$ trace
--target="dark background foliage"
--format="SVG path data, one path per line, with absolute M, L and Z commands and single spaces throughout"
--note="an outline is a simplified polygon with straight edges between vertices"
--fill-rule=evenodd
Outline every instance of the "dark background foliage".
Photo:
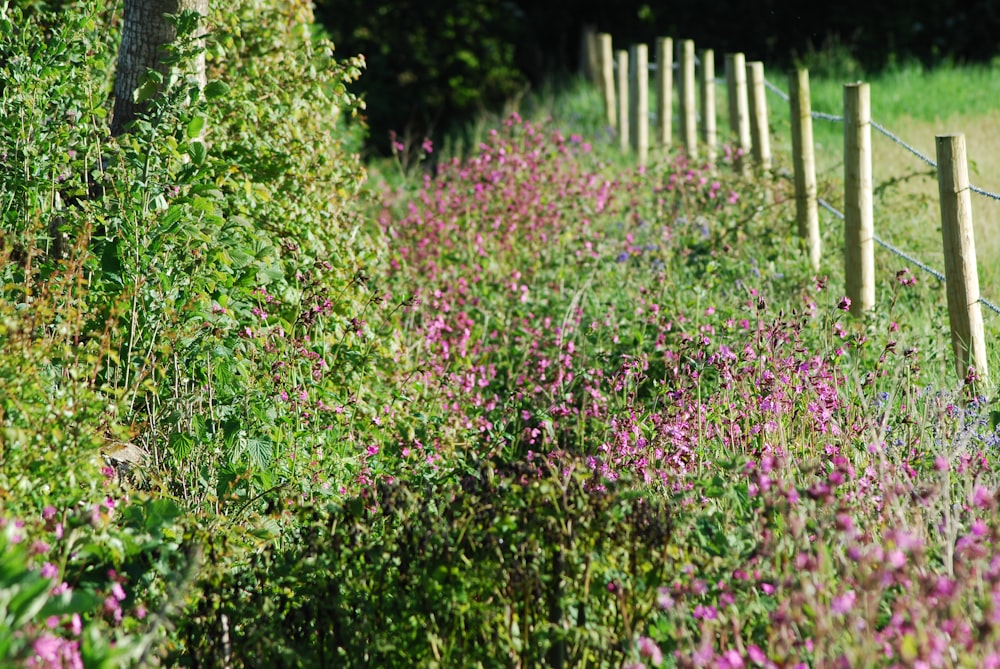
M 763 59 L 771 67 L 785 66 L 806 53 L 835 45 L 845 48 L 870 73 L 898 60 L 917 59 L 928 65 L 942 60 L 987 61 L 998 52 L 993 36 L 1000 27 L 1000 5 L 993 0 L 841 0 L 837 2 L 790 2 L 786 0 L 719 0 L 713 3 L 675 2 L 671 3 L 539 0 L 317 0 L 317 16 L 331 34 L 341 56 L 364 53 L 369 67 L 358 86 L 367 98 L 372 145 L 386 151 L 390 129 L 419 139 L 482 110 L 493 108 L 528 85 L 539 85 L 545 78 L 575 69 L 579 61 L 581 29 L 587 24 L 614 35 L 617 48 L 638 41 L 651 42 L 660 35 L 694 39 L 699 46 L 715 48 L 717 54 L 742 50 L 749 59 Z

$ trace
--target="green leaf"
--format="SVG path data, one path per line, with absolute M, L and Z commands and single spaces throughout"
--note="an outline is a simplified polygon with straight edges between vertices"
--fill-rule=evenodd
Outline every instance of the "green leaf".
M 135 103 L 140 104 L 156 95 L 159 89 L 159 84 L 151 78 L 146 78 L 140 86 L 135 91 L 133 95 Z
M 206 124 L 206 117 L 203 115 L 196 115 L 188 124 L 186 130 L 187 137 L 190 139 L 195 139 L 201 136 L 203 130 Z
M 204 143 L 200 141 L 192 141 L 189 143 L 188 152 L 194 164 L 199 165 L 204 163 L 207 152 Z
M 225 95 L 231 89 L 225 82 L 219 81 L 212 81 L 207 84 L 203 90 L 206 99 L 210 100 Z
M 24 587 L 11 599 L 8 609 L 9 614 L 12 615 L 11 626 L 16 629 L 33 619 L 45 604 L 48 595 L 48 591 L 52 584 L 49 579 L 37 578 Z

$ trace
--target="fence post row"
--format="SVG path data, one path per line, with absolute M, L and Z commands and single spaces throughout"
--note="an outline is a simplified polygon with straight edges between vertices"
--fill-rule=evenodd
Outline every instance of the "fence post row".
M 669 37 L 662 37 L 657 39 L 657 142 L 659 146 L 665 149 L 670 147 L 672 140 L 672 118 L 673 101 L 672 97 L 673 81 L 673 40 Z
M 702 140 L 705 146 L 707 163 L 714 165 L 716 158 L 717 131 L 716 126 L 715 79 L 714 50 L 705 48 L 701 53 L 701 79 L 700 83 L 701 97 Z
M 845 238 L 845 266 L 846 292 L 851 301 L 850 311 L 858 316 L 873 307 L 875 299 L 874 268 L 873 194 L 872 173 L 870 94 L 869 83 L 845 84 L 844 92 Z
M 628 110 L 629 96 L 629 55 L 627 51 L 619 50 L 617 54 L 617 88 L 618 110 L 617 114 L 619 139 L 620 147 L 623 153 L 627 153 L 630 146 L 629 109 Z
M 593 25 L 585 25 L 582 30 L 581 49 L 581 58 L 582 68 L 590 81 L 595 85 L 601 86 L 598 40 L 596 29 Z
M 680 121 L 682 138 L 686 154 L 689 160 L 696 161 L 698 156 L 697 137 L 697 95 L 695 87 L 696 78 L 695 69 L 695 57 L 694 42 L 690 40 L 683 40 L 680 45 L 680 70 L 681 114 Z
M 762 172 L 770 171 L 772 158 L 771 154 L 767 110 L 766 91 L 763 62 L 754 61 L 747 64 L 747 78 L 749 82 L 750 97 L 749 101 L 752 150 L 754 161 L 758 169 Z
M 798 234 L 805 242 L 811 266 L 815 272 L 820 267 L 821 253 L 814 147 L 808 69 L 801 68 L 790 74 L 789 78 L 791 130 Z
M 977 377 L 985 382 L 988 376 L 984 328 L 981 310 L 976 254 L 975 249 L 965 138 L 962 133 L 936 136 L 936 147 L 947 295 L 953 347 L 957 372 L 960 379 L 967 379 L 971 367 Z
M 601 33 L 598 37 L 599 65 L 600 73 L 600 89 L 603 95 L 606 120 L 608 126 L 613 129 L 617 129 L 617 122 L 614 71 L 614 57 L 612 37 L 609 33 Z
M 640 166 L 646 166 L 649 148 L 649 112 L 648 89 L 648 48 L 646 44 L 634 44 L 631 48 L 630 59 L 631 63 L 629 104 L 631 112 L 630 124 L 632 135 L 632 145 L 637 155 L 637 159 Z
M 745 56 L 741 53 L 726 54 L 726 78 L 730 125 L 730 131 L 738 153 L 734 160 L 738 171 L 745 172 L 747 164 L 746 157 L 750 150 L 750 124 L 748 107 Z

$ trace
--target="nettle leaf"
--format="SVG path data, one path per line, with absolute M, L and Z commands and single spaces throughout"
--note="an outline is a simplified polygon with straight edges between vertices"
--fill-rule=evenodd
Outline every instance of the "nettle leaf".
M 245 452 L 255 466 L 260 469 L 265 469 L 270 465 L 272 457 L 273 451 L 272 445 L 269 440 L 261 438 L 251 438 L 246 441 L 245 448 Z

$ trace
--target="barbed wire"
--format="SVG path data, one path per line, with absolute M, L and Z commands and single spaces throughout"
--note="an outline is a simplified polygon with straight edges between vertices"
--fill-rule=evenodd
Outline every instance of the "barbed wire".
M 873 128 L 894 142 L 906 149 L 912 154 L 933 168 L 937 169 L 937 162 L 928 157 L 893 133 L 880 124 L 872 120 L 870 123 Z
M 938 279 L 943 282 L 947 279 L 944 274 L 926 264 L 877 236 L 873 234 L 873 240 L 881 246 Z M 845 215 L 834 207 L 829 203 L 821 198 L 817 198 L 818 204 L 841 220 L 845 220 Z
M 942 273 L 906 253 L 878 237 L 877 235 L 873 235 L 873 240 L 881 246 L 938 279 L 941 283 L 946 283 L 946 276 Z M 819 205 L 841 220 L 845 220 L 845 215 L 829 203 L 821 198 L 816 198 Z M 1000 307 L 981 295 L 978 302 L 983 306 L 1000 316 Z
M 1000 315 L 1000 307 L 999 307 L 990 301 L 985 298 L 980 297 L 979 302 L 981 304 L 998 315 Z
M 994 193 L 981 188 L 970 184 L 969 188 L 971 191 L 996 201 L 1000 201 L 1000 194 Z

